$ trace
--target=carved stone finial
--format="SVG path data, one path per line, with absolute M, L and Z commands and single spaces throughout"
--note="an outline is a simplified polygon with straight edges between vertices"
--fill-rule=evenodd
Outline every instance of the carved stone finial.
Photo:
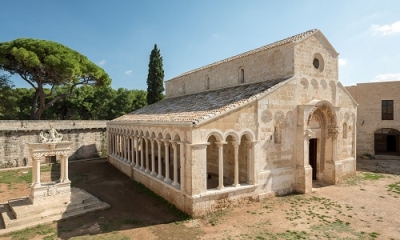
M 51 142 L 61 142 L 63 135 L 57 132 L 57 130 L 53 127 L 51 127 L 47 132 L 41 131 L 40 133 L 41 141 L 42 143 Z

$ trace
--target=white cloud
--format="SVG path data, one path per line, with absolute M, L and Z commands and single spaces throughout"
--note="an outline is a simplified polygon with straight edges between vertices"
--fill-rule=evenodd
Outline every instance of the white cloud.
M 371 30 L 372 30 L 374 35 L 380 34 L 380 33 L 384 35 L 388 35 L 398 33 L 400 33 L 400 21 L 397 21 L 390 25 L 383 25 L 375 24 L 371 25 Z
M 348 60 L 347 59 L 339 58 L 338 62 L 339 66 L 345 66 L 346 65 Z
M 130 75 L 133 71 L 132 70 L 129 70 L 125 71 L 126 76 L 127 75 Z
M 107 60 L 100 60 L 102 61 L 98 62 L 98 66 L 99 64 L 100 66 L 105 65 L 106 61 Z
M 394 74 L 382 74 L 375 76 L 375 78 L 370 82 L 378 82 L 395 81 L 400 81 L 400 73 L 396 73 Z

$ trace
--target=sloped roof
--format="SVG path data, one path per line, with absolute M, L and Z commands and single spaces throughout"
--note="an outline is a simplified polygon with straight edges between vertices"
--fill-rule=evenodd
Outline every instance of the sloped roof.
M 163 100 L 112 120 L 112 122 L 119 122 L 123 121 L 133 123 L 131 122 L 143 123 L 148 122 L 169 123 L 189 123 L 192 125 L 197 125 L 203 121 L 212 117 L 220 115 L 227 112 L 232 109 L 242 106 L 257 99 L 267 93 L 276 88 L 278 84 L 288 80 L 288 78 L 284 78 L 273 80 L 243 85 L 203 92 Z
M 308 31 L 286 38 L 258 48 L 245 52 L 229 58 L 219 61 L 213 63 L 184 73 L 172 79 L 171 80 L 202 70 L 221 64 L 227 62 L 244 57 L 250 55 L 263 51 L 270 49 L 290 43 L 300 41 L 319 31 L 318 29 L 313 29 Z

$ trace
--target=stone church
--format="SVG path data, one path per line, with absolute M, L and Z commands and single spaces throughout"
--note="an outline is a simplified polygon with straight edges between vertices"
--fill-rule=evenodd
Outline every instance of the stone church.
M 317 181 L 329 184 L 336 184 L 347 176 L 356 174 L 355 148 L 357 104 L 338 80 L 338 54 L 320 30 L 311 30 L 182 74 L 166 82 L 166 99 L 115 119 L 107 123 L 108 141 L 108 161 L 127 175 L 149 188 L 186 213 L 197 216 L 226 207 L 234 206 L 250 201 L 256 201 L 267 197 L 295 192 L 312 193 L 313 182 Z

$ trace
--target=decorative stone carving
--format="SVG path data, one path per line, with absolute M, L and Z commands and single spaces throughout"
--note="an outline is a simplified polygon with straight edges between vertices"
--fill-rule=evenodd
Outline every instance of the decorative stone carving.
M 261 118 L 262 122 L 267 123 L 271 121 L 272 119 L 272 113 L 268 110 L 264 110 L 261 115 Z
M 328 130 L 328 137 L 337 138 L 337 137 L 339 133 L 339 128 L 336 126 L 332 127 L 329 127 Z
M 63 135 L 57 132 L 57 130 L 53 127 L 51 127 L 50 130 L 47 131 L 47 133 L 43 131 L 40 132 L 40 137 L 42 138 L 41 142 L 43 143 L 50 142 L 61 142 Z

